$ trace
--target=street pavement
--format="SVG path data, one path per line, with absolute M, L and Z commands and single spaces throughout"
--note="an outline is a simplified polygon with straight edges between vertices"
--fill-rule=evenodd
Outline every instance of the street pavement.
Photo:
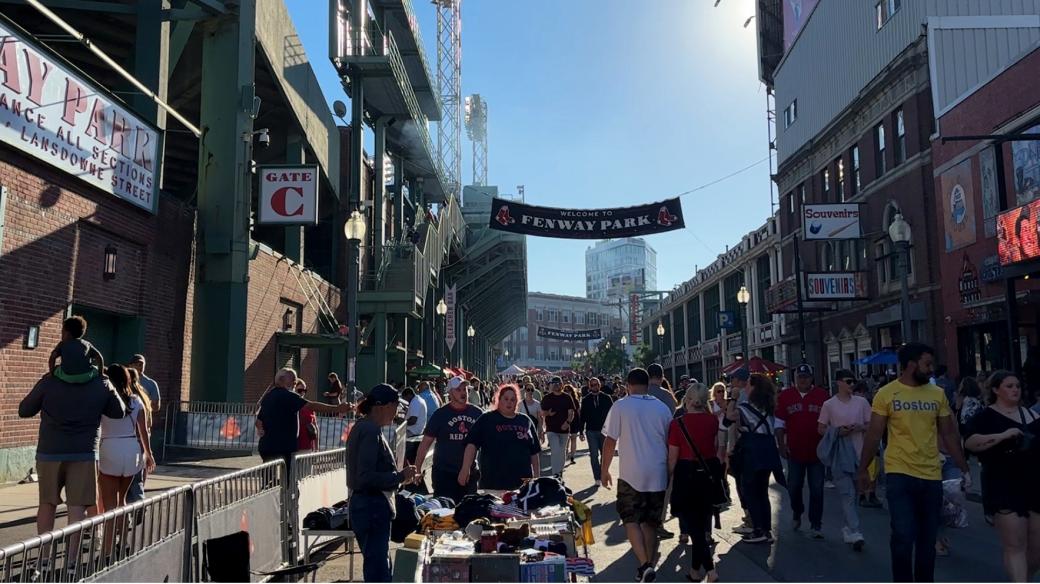
M 736 505 L 722 515 L 722 530 L 715 530 L 717 567 L 722 582 L 864 582 L 891 581 L 888 544 L 888 515 L 885 509 L 859 509 L 867 544 L 863 552 L 856 552 L 841 542 L 841 513 L 837 491 L 830 489 L 825 490 L 824 541 L 811 540 L 806 532 L 793 532 L 786 491 L 774 484 L 771 488 L 776 541 L 772 546 L 745 544 L 730 530 L 740 522 L 740 508 Z M 615 489 L 594 488 L 590 465 L 584 443 L 580 443 L 576 464 L 566 467 L 564 476 L 569 487 L 592 508 L 596 543 L 589 548 L 597 570 L 596 582 L 626 582 L 634 580 L 637 566 L 615 511 Z M 1007 581 L 1002 567 L 999 542 L 993 529 L 984 522 L 980 504 L 968 502 L 969 528 L 944 530 L 952 545 L 951 555 L 937 560 L 936 580 L 953 582 Z M 35 535 L 36 483 L 0 487 L 0 546 L 6 546 Z M 238 457 L 160 466 L 147 483 L 148 494 L 258 464 L 257 457 Z M 675 539 L 662 541 L 657 580 L 661 582 L 685 582 L 685 572 L 689 565 L 687 550 Z M 348 581 L 348 559 L 341 544 L 314 556 L 328 558 L 316 576 L 319 581 Z M 361 578 L 361 556 L 355 554 L 355 579 Z M 678 522 L 672 518 L 665 527 L 678 534 Z M 548 457 L 543 457 L 543 472 L 548 472 Z M 65 525 L 61 516 L 57 526 Z

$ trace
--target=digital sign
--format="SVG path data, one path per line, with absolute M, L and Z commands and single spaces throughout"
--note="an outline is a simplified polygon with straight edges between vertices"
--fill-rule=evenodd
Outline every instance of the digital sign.
M 1040 216 L 1040 199 L 1030 203 L 1002 213 L 997 216 L 998 251 L 999 261 L 1002 266 L 1040 258 L 1040 239 L 1037 232 Z

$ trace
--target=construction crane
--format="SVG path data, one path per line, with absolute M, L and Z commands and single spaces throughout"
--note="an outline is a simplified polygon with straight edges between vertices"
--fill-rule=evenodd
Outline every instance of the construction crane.
M 479 186 L 486 186 L 488 178 L 488 163 L 487 158 L 488 152 L 487 129 L 487 104 L 478 93 L 465 97 L 465 124 L 468 137 L 472 143 L 472 150 L 473 184 Z
M 461 0 L 432 0 L 437 9 L 437 76 L 438 92 L 443 110 L 443 117 L 438 126 L 438 154 L 440 169 L 445 179 L 448 193 L 453 194 L 461 202 L 462 170 L 461 135 L 463 121 L 461 87 Z

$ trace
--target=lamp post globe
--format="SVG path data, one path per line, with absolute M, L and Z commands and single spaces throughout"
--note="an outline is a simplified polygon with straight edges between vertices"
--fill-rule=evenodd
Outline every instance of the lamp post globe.
M 908 279 L 909 275 L 910 255 L 910 244 L 912 236 L 912 229 L 901 213 L 896 213 L 888 229 L 888 234 L 894 245 L 898 250 L 898 256 L 901 269 L 901 299 L 900 303 L 901 317 L 901 327 L 902 343 L 910 342 L 911 332 L 911 321 Z
M 344 233 L 347 239 L 353 242 L 359 242 L 364 240 L 367 229 L 365 223 L 363 215 L 359 211 L 354 210 L 344 225 Z
M 741 287 L 737 294 L 737 301 L 742 305 L 747 305 L 750 301 L 751 296 L 746 286 L 741 286 Z
M 475 337 L 476 332 L 473 326 L 471 325 L 470 325 L 467 330 L 467 336 L 471 338 Z
M 435 308 L 436 315 L 443 316 L 447 315 L 448 308 L 443 298 L 440 299 Z

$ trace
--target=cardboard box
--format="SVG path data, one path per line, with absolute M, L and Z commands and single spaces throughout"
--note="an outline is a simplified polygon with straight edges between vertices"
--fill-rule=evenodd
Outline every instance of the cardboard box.
M 561 556 L 537 562 L 520 563 L 520 582 L 545 583 L 561 583 L 567 581 L 565 559 Z
M 471 582 L 518 582 L 520 577 L 520 563 L 518 554 L 503 554 L 494 553 L 490 554 L 475 554 L 471 559 Z
M 446 583 L 449 582 L 471 582 L 471 556 L 457 556 L 441 557 L 433 556 L 424 570 L 423 579 L 426 582 Z

